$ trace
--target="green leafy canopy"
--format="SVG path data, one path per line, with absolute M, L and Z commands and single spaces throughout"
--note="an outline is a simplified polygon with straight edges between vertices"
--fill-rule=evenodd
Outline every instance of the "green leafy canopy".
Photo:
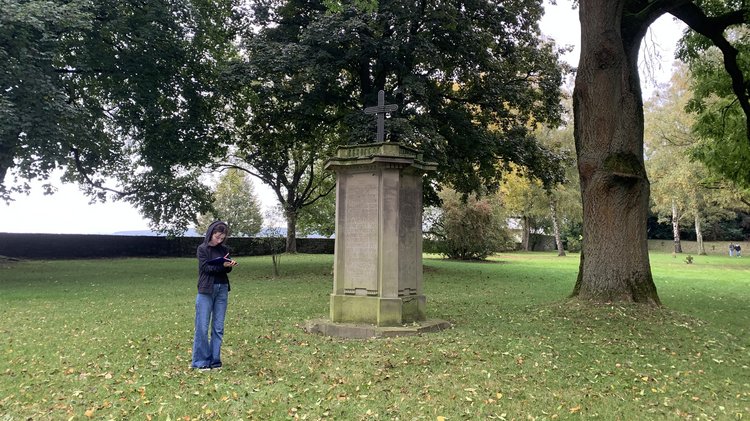
M 210 192 L 200 181 L 201 167 L 226 151 L 225 117 L 220 113 L 222 101 L 215 88 L 223 58 L 233 54 L 231 42 L 236 3 L 223 1 L 178 1 L 124 2 L 108 0 L 82 1 L 0 1 L 0 58 L 6 64 L 0 76 L 0 193 L 5 200 L 11 200 L 11 194 L 29 189 L 22 181 L 36 178 L 47 179 L 54 169 L 66 169 L 65 181 L 77 182 L 95 199 L 114 198 L 132 203 L 159 229 L 181 232 L 199 211 L 205 211 L 210 203 Z
M 559 87 L 566 68 L 559 60 L 560 51 L 542 38 L 537 23 L 543 12 L 541 1 L 518 0 L 502 2 L 480 1 L 463 2 L 341 1 L 289 1 L 274 3 L 255 3 L 252 24 L 259 29 L 243 38 L 248 60 L 236 69 L 237 79 L 252 92 L 252 112 L 246 137 L 248 149 L 278 151 L 294 145 L 298 150 L 314 144 L 314 150 L 331 154 L 333 145 L 374 142 L 374 117 L 363 114 L 363 109 L 376 103 L 378 91 L 385 90 L 386 102 L 398 105 L 398 111 L 391 114 L 386 123 L 387 139 L 423 149 L 427 158 L 441 164 L 437 179 L 463 192 L 497 187 L 505 165 L 510 161 L 530 168 L 530 173 L 548 182 L 559 176 L 559 157 L 537 144 L 528 130 L 539 122 L 558 122 L 560 116 Z

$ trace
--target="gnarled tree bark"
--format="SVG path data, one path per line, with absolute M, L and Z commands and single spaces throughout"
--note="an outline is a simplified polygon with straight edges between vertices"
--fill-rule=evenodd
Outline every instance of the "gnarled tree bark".
M 660 301 L 652 277 L 648 253 L 646 224 L 650 187 L 644 166 L 643 149 L 643 107 L 637 63 L 640 42 L 649 22 L 643 21 L 641 29 L 623 23 L 625 0 L 580 0 L 581 34 L 581 57 L 576 78 L 574 95 L 575 137 L 583 205 L 583 248 L 578 278 L 573 295 L 583 299 L 600 302 L 623 301 L 647 303 L 659 305 Z
M 573 296 L 596 301 L 631 301 L 660 305 L 650 268 L 646 232 L 646 221 L 650 188 L 644 167 L 643 152 L 643 107 L 637 66 L 638 50 L 648 26 L 664 13 L 669 13 L 686 23 L 691 29 L 704 36 L 722 52 L 725 70 L 732 80 L 732 89 L 746 117 L 748 137 L 750 141 L 750 90 L 738 59 L 738 50 L 727 40 L 725 30 L 734 25 L 746 25 L 750 22 L 744 1 L 718 15 L 708 14 L 703 8 L 710 6 L 693 0 L 579 0 L 579 13 L 581 24 L 581 55 L 574 94 L 575 136 L 583 204 L 583 249 L 578 279 L 573 292 Z

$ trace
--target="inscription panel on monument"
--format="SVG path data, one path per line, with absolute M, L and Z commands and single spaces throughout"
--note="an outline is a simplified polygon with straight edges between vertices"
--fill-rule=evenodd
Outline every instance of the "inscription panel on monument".
M 365 173 L 354 173 L 348 175 L 344 223 L 345 230 L 344 234 L 345 254 L 344 286 L 345 294 L 356 294 L 360 295 L 366 290 L 367 295 L 373 295 L 378 293 L 377 281 L 378 249 L 378 226 L 379 212 L 378 193 L 379 177 L 370 172 Z

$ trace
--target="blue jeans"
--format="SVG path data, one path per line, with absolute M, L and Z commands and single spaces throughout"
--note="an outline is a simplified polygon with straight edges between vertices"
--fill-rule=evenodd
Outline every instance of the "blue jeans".
M 195 332 L 192 356 L 192 367 L 196 368 L 213 367 L 221 367 L 221 347 L 224 330 L 224 322 L 228 299 L 228 284 L 214 284 L 212 294 L 204 294 L 198 293 L 196 299 Z M 209 324 L 211 324 L 211 335 L 209 339 Z

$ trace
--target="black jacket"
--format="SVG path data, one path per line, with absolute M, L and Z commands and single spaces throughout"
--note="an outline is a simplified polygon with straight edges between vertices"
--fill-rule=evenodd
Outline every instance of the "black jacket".
M 208 227 L 203 243 L 197 247 L 198 268 L 199 272 L 198 283 L 198 293 L 210 294 L 213 293 L 213 287 L 214 283 L 224 283 L 229 284 L 228 273 L 232 271 L 232 267 L 226 267 L 219 265 L 207 264 L 209 260 L 227 255 L 230 251 L 223 243 L 216 246 L 210 246 L 208 244 L 214 229 L 219 224 L 226 224 L 220 221 L 216 221 Z

